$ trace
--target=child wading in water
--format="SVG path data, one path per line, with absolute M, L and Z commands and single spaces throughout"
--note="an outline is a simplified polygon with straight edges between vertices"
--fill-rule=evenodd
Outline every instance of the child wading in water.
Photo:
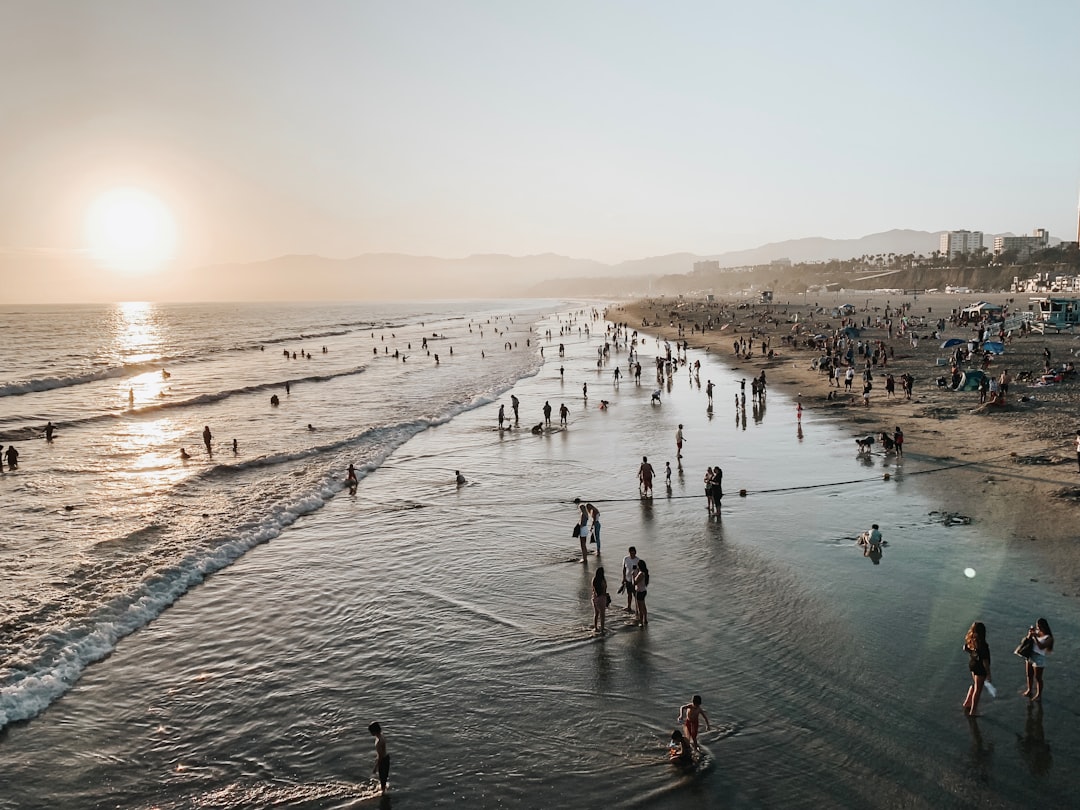
M 694 695 L 691 702 L 680 707 L 679 722 L 684 725 L 686 735 L 695 749 L 700 749 L 697 740 L 700 721 L 703 717 L 706 725 L 706 731 L 710 729 L 709 719 L 702 707 L 702 699 L 700 695 Z

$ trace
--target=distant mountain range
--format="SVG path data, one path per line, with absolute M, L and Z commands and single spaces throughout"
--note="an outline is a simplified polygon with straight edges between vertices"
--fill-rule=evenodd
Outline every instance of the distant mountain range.
M 392 253 L 366 254 L 344 260 L 311 255 L 289 255 L 263 261 L 207 266 L 140 278 L 112 279 L 88 267 L 64 267 L 50 258 L 0 253 L 0 275 L 7 279 L 0 300 L 24 303 L 42 299 L 42 290 L 54 291 L 95 289 L 102 300 L 223 301 L 335 300 L 604 296 L 633 295 L 649 291 L 655 279 L 691 273 L 695 262 L 715 259 L 723 269 L 766 264 L 779 259 L 805 263 L 880 254 L 932 254 L 939 246 L 941 232 L 894 230 L 853 239 L 804 238 L 771 243 L 752 249 L 709 255 L 676 253 L 609 264 L 548 253 L 528 256 L 482 254 L 453 259 Z M 986 234 L 985 245 L 992 246 L 994 235 Z
M 752 249 L 709 255 L 676 253 L 609 264 L 548 253 L 528 256 L 481 254 L 453 259 L 392 253 L 367 254 L 347 259 L 333 259 L 312 255 L 290 255 L 259 262 L 201 267 L 186 274 L 196 288 L 219 300 L 266 300 L 447 298 L 498 297 L 614 293 L 640 290 L 651 279 L 667 275 L 689 273 L 696 261 L 717 260 L 722 268 L 765 264 L 782 258 L 797 262 L 813 262 L 889 253 L 930 255 L 939 248 L 941 231 L 893 230 L 853 239 L 804 238 L 771 243 Z M 986 245 L 991 247 L 994 235 L 986 235 Z

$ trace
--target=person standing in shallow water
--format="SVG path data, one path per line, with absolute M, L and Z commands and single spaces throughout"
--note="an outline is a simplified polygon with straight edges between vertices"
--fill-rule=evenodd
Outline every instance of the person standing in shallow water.
M 373 773 L 377 773 L 382 793 L 385 794 L 387 786 L 390 767 L 390 757 L 387 751 L 386 741 L 382 734 L 382 729 L 378 722 L 369 724 L 368 731 L 376 740 L 375 746 L 376 756 Z
M 580 512 L 579 516 L 578 531 L 583 563 L 587 562 L 588 551 L 587 549 L 589 514 L 587 504 L 581 503 L 579 507 Z
M 593 630 L 603 633 L 605 626 L 605 617 L 608 599 L 608 591 L 604 569 L 601 565 L 597 570 L 592 581 L 592 602 L 594 610 L 594 617 Z
M 1031 656 L 1025 660 L 1026 690 L 1023 694 L 1035 702 L 1041 701 L 1043 689 L 1043 673 L 1047 655 L 1053 651 L 1054 641 L 1048 621 L 1044 618 L 1039 618 L 1036 623 L 1029 630 L 1028 636 L 1032 638 L 1033 644 Z
M 969 716 L 977 716 L 978 704 L 986 682 L 991 681 L 990 658 L 990 652 L 986 639 L 985 625 L 981 622 L 974 622 L 965 636 L 964 649 L 969 654 L 969 669 L 972 676 L 973 682 L 968 691 L 962 707 Z
M 212 449 L 211 445 L 212 439 L 212 435 L 208 425 L 204 426 L 204 430 L 202 434 L 204 444 L 206 448 L 208 453 L 212 454 Z
M 643 456 L 642 463 L 639 468 L 639 474 L 638 472 L 640 490 L 643 495 L 651 496 L 653 491 L 652 482 L 654 475 L 654 471 L 646 456 Z

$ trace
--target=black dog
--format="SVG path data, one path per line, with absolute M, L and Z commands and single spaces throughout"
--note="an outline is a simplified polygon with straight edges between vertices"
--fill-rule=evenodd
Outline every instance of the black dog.
M 855 439 L 858 446 L 858 452 L 861 454 L 870 452 L 875 441 L 874 435 L 868 435 L 864 437 Z

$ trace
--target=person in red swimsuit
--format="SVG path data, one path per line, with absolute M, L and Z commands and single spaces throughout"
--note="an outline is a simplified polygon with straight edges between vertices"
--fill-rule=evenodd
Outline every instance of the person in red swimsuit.
M 700 695 L 694 695 L 691 702 L 680 707 L 679 720 L 684 724 L 686 735 L 695 749 L 699 748 L 697 740 L 700 722 L 703 717 L 708 731 L 710 727 L 709 719 L 702 707 L 702 699 Z

